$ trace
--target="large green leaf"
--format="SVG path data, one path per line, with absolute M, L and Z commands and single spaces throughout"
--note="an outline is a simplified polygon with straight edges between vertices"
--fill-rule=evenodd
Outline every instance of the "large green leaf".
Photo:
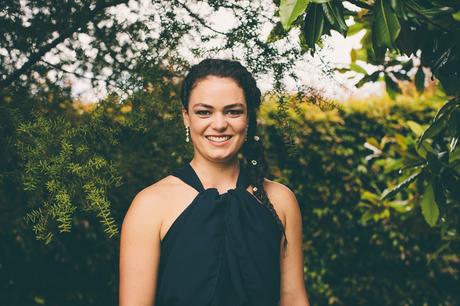
M 425 190 L 421 202 L 421 207 L 422 213 L 426 221 L 431 227 L 435 226 L 439 216 L 439 209 L 435 201 L 434 193 L 433 189 L 433 185 L 430 183 Z
M 310 1 L 311 0 L 281 0 L 279 9 L 280 15 L 280 19 L 284 29 L 289 30 L 293 23 L 306 9 Z
M 374 28 L 373 35 L 375 35 L 375 40 L 378 46 L 386 47 L 390 48 L 394 48 L 395 44 L 394 43 L 396 39 L 399 35 L 401 28 L 400 23 L 397 16 L 395 12 L 391 7 L 389 1 L 383 0 L 377 0 L 373 8 L 373 12 L 375 16 L 374 23 Z
M 338 1 L 329 1 L 331 2 L 323 3 L 322 5 L 324 13 L 332 29 L 336 30 L 338 32 L 343 36 L 345 36 L 347 32 L 348 28 L 345 21 L 343 13 L 344 8 L 343 7 L 342 3 Z
M 324 23 L 324 14 L 321 5 L 316 4 L 312 4 L 308 7 L 304 22 L 303 32 L 305 37 L 305 41 L 308 47 L 314 51 L 316 42 L 317 42 L 323 33 Z

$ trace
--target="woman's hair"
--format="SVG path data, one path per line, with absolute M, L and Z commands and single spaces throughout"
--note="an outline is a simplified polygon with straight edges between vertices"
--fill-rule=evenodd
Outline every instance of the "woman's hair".
M 284 236 L 283 246 L 286 247 L 287 241 L 285 230 L 281 221 L 268 197 L 263 185 L 264 179 L 268 169 L 261 137 L 256 141 L 254 137 L 257 135 L 257 115 L 261 102 L 261 92 L 257 86 L 256 81 L 252 75 L 240 62 L 226 59 L 204 59 L 199 63 L 191 67 L 183 82 L 181 90 L 181 101 L 184 108 L 188 111 L 189 99 L 191 92 L 198 82 L 209 76 L 214 76 L 233 79 L 239 86 L 243 90 L 247 104 L 249 121 L 247 135 L 247 141 L 244 142 L 242 149 L 244 167 L 248 170 L 250 184 L 257 188 L 254 194 L 270 211 L 273 215 Z M 252 160 L 257 161 L 256 165 L 252 165 Z

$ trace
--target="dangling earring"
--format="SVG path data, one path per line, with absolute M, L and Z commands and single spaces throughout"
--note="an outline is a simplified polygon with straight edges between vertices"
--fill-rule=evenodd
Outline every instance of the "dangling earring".
M 190 141 L 189 136 L 189 127 L 186 127 L 186 140 L 184 141 L 189 142 Z
M 244 141 L 246 142 L 247 141 L 248 127 L 249 126 L 246 126 L 245 139 Z

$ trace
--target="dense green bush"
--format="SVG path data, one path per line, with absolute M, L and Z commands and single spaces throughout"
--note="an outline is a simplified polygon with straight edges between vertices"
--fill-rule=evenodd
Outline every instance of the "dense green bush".
M 282 135 L 272 120 L 267 121 L 265 128 L 267 148 L 275 176 L 294 190 L 301 205 L 304 221 L 305 260 L 307 275 L 307 286 L 313 305 L 458 305 L 460 296 L 455 288 L 458 283 L 458 244 L 445 251 L 446 243 L 435 230 L 430 228 L 421 218 L 415 190 L 411 196 L 391 201 L 380 201 L 379 196 L 382 191 L 396 182 L 398 177 L 397 169 L 403 165 L 392 165 L 387 159 L 382 164 L 366 158 L 372 153 L 363 144 L 377 140 L 390 143 L 394 142 L 395 135 L 411 137 L 412 131 L 408 128 L 407 121 L 428 122 L 437 107 L 436 98 L 432 96 L 427 99 L 419 96 L 417 103 L 401 100 L 393 102 L 382 99 L 365 103 L 358 101 L 340 109 L 322 113 L 315 106 L 307 105 L 302 108 L 302 115 L 293 115 L 292 127 L 298 150 L 296 158 L 291 157 Z M 265 111 L 264 117 L 275 118 L 275 105 Z M 393 167 L 392 171 L 385 171 L 383 167 Z

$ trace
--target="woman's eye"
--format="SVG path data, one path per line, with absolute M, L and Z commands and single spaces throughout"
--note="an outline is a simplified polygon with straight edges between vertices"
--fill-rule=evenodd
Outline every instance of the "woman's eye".
M 199 111 L 196 111 L 196 114 L 201 115 L 205 115 L 209 114 L 209 111 L 203 110 Z
M 241 110 L 229 110 L 229 114 L 230 113 L 233 115 L 238 115 L 243 113 L 243 111 Z

